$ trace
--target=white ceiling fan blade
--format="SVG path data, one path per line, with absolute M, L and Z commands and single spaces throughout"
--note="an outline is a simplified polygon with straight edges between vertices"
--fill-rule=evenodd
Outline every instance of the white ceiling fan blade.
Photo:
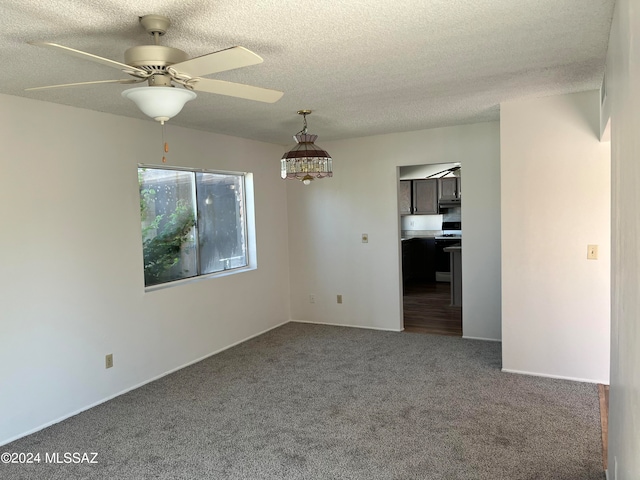
M 116 68 L 126 73 L 130 73 L 134 75 L 138 75 L 146 77 L 150 74 L 144 70 L 122 63 L 102 57 L 68 47 L 53 43 L 45 42 L 30 42 L 31 45 L 54 49 L 58 50 L 69 55 L 88 60 L 108 66 L 112 68 Z
M 120 80 L 105 80 L 97 81 L 81 82 L 65 84 L 51 85 L 47 86 L 26 88 L 25 91 L 43 90 L 47 89 L 78 86 L 84 85 L 101 84 L 109 83 L 128 84 L 138 83 L 143 81 L 146 79 L 122 79 Z
M 243 47 L 238 46 L 197 57 L 170 66 L 177 72 L 193 77 L 197 77 L 262 63 L 263 59 L 258 55 Z
M 219 94 L 224 95 L 241 98 L 269 103 L 273 103 L 277 101 L 283 96 L 283 92 L 247 85 L 212 79 L 196 78 L 189 81 L 188 85 L 196 91 Z

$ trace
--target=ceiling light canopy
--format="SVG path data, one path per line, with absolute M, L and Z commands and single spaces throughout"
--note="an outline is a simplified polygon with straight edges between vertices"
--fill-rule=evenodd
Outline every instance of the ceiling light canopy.
M 306 116 L 312 113 L 311 110 L 301 110 L 296 113 L 303 115 L 304 121 L 303 129 L 293 136 L 297 144 L 290 150 L 283 155 L 281 161 L 281 177 L 284 179 L 300 179 L 305 185 L 309 185 L 314 178 L 332 177 L 332 159 L 327 152 L 316 145 L 314 143 L 318 136 L 307 133 L 307 125 Z
M 156 120 L 162 124 L 179 113 L 187 102 L 196 98 L 197 95 L 192 91 L 186 89 L 166 86 L 150 86 L 146 87 L 137 87 L 126 90 L 122 92 L 122 96 L 133 101 L 143 113 Z

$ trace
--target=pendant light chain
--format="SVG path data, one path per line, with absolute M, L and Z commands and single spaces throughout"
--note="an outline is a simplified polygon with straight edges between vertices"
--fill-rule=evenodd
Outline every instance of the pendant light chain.
M 306 116 L 312 111 L 308 110 L 302 110 L 298 111 L 298 114 L 303 115 L 303 129 L 299 131 L 296 135 L 307 134 L 307 121 Z M 295 135 L 294 138 L 295 140 Z

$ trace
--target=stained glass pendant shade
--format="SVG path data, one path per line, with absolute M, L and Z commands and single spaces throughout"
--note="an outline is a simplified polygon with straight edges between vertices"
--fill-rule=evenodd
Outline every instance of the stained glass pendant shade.
M 304 117 L 304 128 L 294 136 L 296 144 L 293 148 L 284 154 L 281 160 L 281 177 L 284 179 L 297 179 L 302 181 L 306 185 L 310 184 L 313 179 L 318 178 L 330 177 L 333 175 L 332 168 L 332 159 L 326 151 L 319 147 L 314 143 L 319 136 L 307 133 L 307 125 L 306 116 L 311 113 L 311 110 L 301 110 L 296 112 Z

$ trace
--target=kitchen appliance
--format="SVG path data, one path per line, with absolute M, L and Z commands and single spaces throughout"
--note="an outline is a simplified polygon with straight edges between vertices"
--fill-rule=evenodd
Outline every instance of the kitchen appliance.
M 435 256 L 436 272 L 435 274 L 437 282 L 451 282 L 450 254 L 444 251 L 445 248 L 455 245 L 461 244 L 462 240 L 461 222 L 451 222 L 443 221 L 442 226 L 442 234 L 435 237 Z
M 457 197 L 459 198 L 441 198 L 439 201 L 439 207 L 442 208 L 453 208 L 460 207 L 461 205 L 461 198 Z

